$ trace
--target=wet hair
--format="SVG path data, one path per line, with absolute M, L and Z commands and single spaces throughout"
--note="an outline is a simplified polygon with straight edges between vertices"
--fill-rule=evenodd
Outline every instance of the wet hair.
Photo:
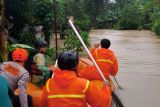
M 110 47 L 111 43 L 109 39 L 102 39 L 100 43 L 102 48 L 107 48 L 108 49 Z

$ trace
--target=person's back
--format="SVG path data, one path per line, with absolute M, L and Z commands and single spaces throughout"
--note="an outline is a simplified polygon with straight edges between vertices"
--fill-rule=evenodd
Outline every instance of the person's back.
M 58 70 L 54 72 L 54 78 L 49 79 L 46 85 L 49 88 L 47 89 L 46 87 L 46 92 L 49 99 L 49 107 L 87 107 L 87 103 L 86 102 L 85 97 L 87 97 L 86 93 L 90 94 L 90 91 L 91 87 L 94 88 L 93 86 L 90 86 L 90 82 L 84 79 L 78 78 L 77 78 L 75 73 L 72 71 L 71 71 Z M 98 92 L 94 92 L 95 94 Z M 97 96 L 97 100 L 98 102 L 98 98 Z M 88 89 L 89 87 L 90 89 Z
M 88 80 L 82 78 L 78 78 L 76 75 L 75 71 L 78 63 L 78 57 L 72 53 L 70 52 L 65 52 L 59 56 L 58 61 L 58 65 L 60 69 L 54 71 L 54 77 L 48 80 L 44 89 L 43 88 L 42 101 L 42 107 L 88 107 L 88 103 L 91 107 L 109 107 L 109 103 L 111 103 L 103 96 L 102 98 L 101 92 L 95 87 L 93 83 Z M 105 94 L 111 94 L 109 93 L 111 92 L 107 93 Z M 100 96 L 101 98 L 101 99 L 99 98 Z
M 97 49 L 93 50 L 95 49 L 91 50 L 94 52 L 91 52 L 94 57 L 95 60 L 99 66 L 101 70 L 106 78 L 109 78 L 109 75 L 115 76 L 117 74 L 118 70 L 118 62 L 116 57 L 114 53 L 114 52 L 109 49 L 103 48 L 99 49 Z
M 27 87 L 27 83 L 29 79 L 29 74 L 27 70 L 23 67 L 28 55 L 27 54 L 26 50 L 22 49 L 16 49 L 15 51 L 14 49 L 12 56 L 14 61 L 6 62 L 2 63 L 0 67 L 0 83 L 1 81 L 0 85 L 2 85 L 1 88 L 0 92 L 4 93 L 2 94 L 1 95 L 5 94 L 3 95 L 5 96 L 0 96 L 0 107 L 8 107 L 7 105 L 10 105 L 9 107 L 12 107 L 11 104 L 11 102 L 8 95 L 9 90 L 13 93 L 14 93 L 15 89 L 19 88 L 19 96 L 21 107 L 28 107 L 27 96 L 26 91 Z M 7 89 L 5 89 L 6 85 L 9 88 Z M 6 104 L 4 103 L 7 102 Z
M 19 80 L 23 75 L 27 75 L 25 76 L 28 77 L 28 72 L 25 68 L 14 62 L 10 61 L 11 62 L 5 62 L 1 64 L 0 69 L 0 75 L 1 75 L 8 81 L 9 85 L 11 88 L 13 90 L 17 88 L 17 80 Z
M 97 44 L 95 44 L 95 47 L 91 49 L 91 53 L 93 57 L 97 63 L 103 73 L 106 78 L 109 78 L 109 75 L 115 76 L 117 74 L 118 70 L 118 62 L 116 57 L 114 53 L 114 52 L 109 49 L 110 45 L 110 41 L 107 39 L 102 39 L 101 42 L 101 47 L 102 48 L 98 49 L 99 45 Z M 91 70 L 89 71 L 80 71 L 78 75 L 81 77 L 88 78 L 86 79 L 93 80 L 102 80 L 102 79 L 98 72 L 97 72 L 93 72 L 93 70 Z M 94 71 L 96 70 L 96 67 L 92 66 L 89 66 L 90 69 L 94 69 L 95 70 Z

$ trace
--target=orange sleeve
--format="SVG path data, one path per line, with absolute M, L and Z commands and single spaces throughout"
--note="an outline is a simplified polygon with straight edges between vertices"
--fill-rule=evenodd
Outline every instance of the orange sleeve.
M 113 61 L 114 62 L 109 73 L 111 74 L 109 75 L 115 76 L 117 74 L 118 70 L 118 61 L 116 57 L 117 56 L 114 56 Z
M 42 92 L 41 99 L 41 107 L 49 107 L 48 101 L 46 88 L 44 87 Z
M 81 70 L 78 71 L 78 76 L 82 78 L 84 78 L 88 80 L 102 80 L 102 78 L 98 72 L 95 66 L 94 65 L 92 66 L 87 66 L 85 69 Z
M 96 58 L 95 50 L 97 49 L 93 48 L 90 50 L 90 52 L 94 59 Z M 88 59 L 91 60 L 91 59 L 88 55 Z
M 108 90 L 108 89 L 105 88 L 102 90 L 101 91 L 97 89 L 97 86 L 96 88 L 92 82 L 90 82 L 90 85 L 87 91 L 86 96 L 86 100 L 91 107 L 110 107 L 110 100 L 108 98 L 111 98 L 109 97 L 110 95 L 110 94 Z

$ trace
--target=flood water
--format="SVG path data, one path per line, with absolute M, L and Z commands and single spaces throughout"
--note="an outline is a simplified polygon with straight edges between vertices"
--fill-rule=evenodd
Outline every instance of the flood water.
M 118 95 L 124 104 L 125 107 L 160 107 L 160 39 L 153 33 L 149 31 L 138 31 L 134 30 L 130 31 L 126 30 L 125 31 L 115 30 L 92 30 L 90 34 L 92 46 L 95 43 L 99 43 L 99 41 L 103 38 L 107 38 L 111 40 L 111 48 L 115 53 L 119 61 L 119 71 L 116 77 L 123 90 L 121 90 L 117 88 L 116 91 Z

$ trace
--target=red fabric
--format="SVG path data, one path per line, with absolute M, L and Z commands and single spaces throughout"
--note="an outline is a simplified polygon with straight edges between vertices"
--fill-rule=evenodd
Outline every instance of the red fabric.
M 106 78 L 109 78 L 109 75 L 115 76 L 117 74 L 118 70 L 118 62 L 116 57 L 112 51 L 108 49 L 103 48 L 99 49 L 92 48 L 91 51 L 91 53 L 93 57 L 97 63 L 103 73 Z M 102 80 L 102 79 L 98 72 L 94 66 L 88 66 L 86 69 L 86 70 L 81 71 L 77 74 L 81 77 L 83 77 L 90 80 Z M 108 60 L 112 62 L 113 62 L 113 64 L 109 62 L 102 62 L 97 60 L 99 59 L 104 60 Z M 88 70 L 89 69 L 91 70 Z
M 68 71 L 62 70 L 64 71 L 58 70 L 56 70 L 54 76 L 54 78 L 51 78 L 49 82 L 49 86 L 50 92 L 47 92 L 46 90 L 46 86 L 43 90 L 42 96 L 41 98 L 42 106 L 40 107 L 88 107 L 88 103 L 91 107 L 109 107 L 109 104 L 107 101 L 106 96 L 103 95 L 104 90 L 103 92 L 102 92 L 96 88 L 92 82 L 91 81 L 87 90 L 84 94 L 85 94 L 85 98 L 81 99 L 75 98 L 60 98 L 48 99 L 47 97 L 48 95 L 63 94 L 82 94 L 82 92 L 86 85 L 87 80 L 86 79 L 78 78 L 74 72 L 72 71 Z M 110 95 L 110 94 L 107 90 L 105 94 L 106 95 Z M 106 106 L 107 104 L 108 106 Z

